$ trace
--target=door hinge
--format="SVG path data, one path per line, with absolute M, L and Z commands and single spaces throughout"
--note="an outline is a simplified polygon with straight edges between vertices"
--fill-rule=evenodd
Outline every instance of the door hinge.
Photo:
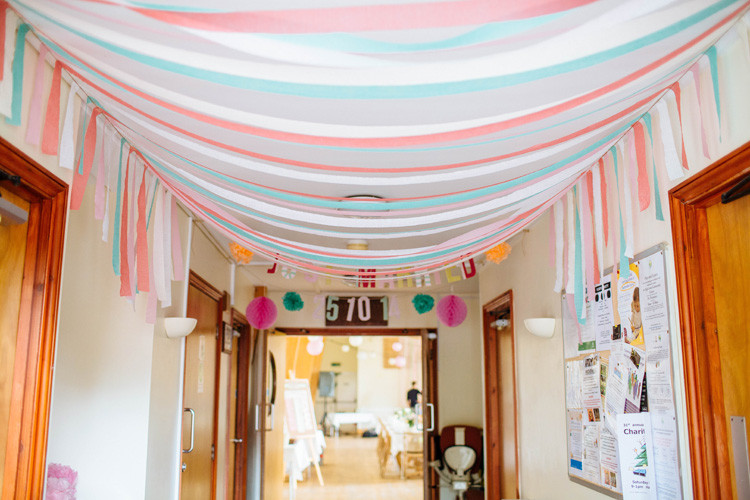
M 215 459 L 215 446 L 213 443 L 211 446 L 211 460 L 214 461 Z

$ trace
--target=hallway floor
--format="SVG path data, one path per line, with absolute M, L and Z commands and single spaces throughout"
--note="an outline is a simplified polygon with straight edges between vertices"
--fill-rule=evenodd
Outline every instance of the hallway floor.
M 398 478 L 396 466 L 392 465 L 393 477 L 383 479 L 380 475 L 376 448 L 378 439 L 372 438 L 364 438 L 357 436 L 342 436 L 337 438 L 333 437 L 326 438 L 326 447 L 321 472 L 326 486 L 322 487 L 318 484 L 314 469 L 309 476 L 305 471 L 305 480 L 297 484 L 296 500 L 421 500 L 423 496 L 422 479 L 413 479 L 403 480 Z M 285 500 L 289 498 L 289 484 L 284 483 Z

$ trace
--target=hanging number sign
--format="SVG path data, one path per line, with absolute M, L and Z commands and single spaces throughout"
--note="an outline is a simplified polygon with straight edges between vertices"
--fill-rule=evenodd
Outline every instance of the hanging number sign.
M 349 297 L 327 296 L 326 301 L 326 326 L 388 326 L 388 297 L 353 296 Z

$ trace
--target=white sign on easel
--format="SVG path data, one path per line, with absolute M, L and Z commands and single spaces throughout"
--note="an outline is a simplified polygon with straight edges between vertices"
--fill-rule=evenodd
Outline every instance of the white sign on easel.
M 286 379 L 284 396 L 285 402 L 285 420 L 290 438 L 297 440 L 304 441 L 307 445 L 317 476 L 320 486 L 324 485 L 319 465 L 320 460 L 315 450 L 315 440 L 317 436 L 317 424 L 308 379 Z

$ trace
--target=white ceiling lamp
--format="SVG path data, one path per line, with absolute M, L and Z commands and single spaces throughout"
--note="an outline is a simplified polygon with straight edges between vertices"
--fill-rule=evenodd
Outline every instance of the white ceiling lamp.
M 350 346 L 346 344 L 345 344 L 341 346 L 341 350 L 346 353 L 350 351 Z
M 364 341 L 363 337 L 359 336 L 350 336 L 348 340 L 350 345 L 354 347 L 358 347 L 362 345 Z
M 555 318 L 529 318 L 524 320 L 524 324 L 527 330 L 532 334 L 541 338 L 550 338 L 554 335 L 556 322 Z
M 197 324 L 197 318 L 181 317 L 176 317 L 174 318 L 164 318 L 164 327 L 167 337 L 175 339 L 185 337 L 191 333 L 195 328 Z
M 401 342 L 397 341 L 391 345 L 392 350 L 395 352 L 399 352 L 403 350 L 403 345 Z

